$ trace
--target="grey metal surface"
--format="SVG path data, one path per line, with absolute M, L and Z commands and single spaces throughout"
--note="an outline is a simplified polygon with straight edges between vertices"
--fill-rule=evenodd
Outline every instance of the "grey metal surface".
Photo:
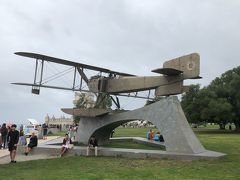
M 161 132 L 165 140 L 166 151 L 169 152 L 186 153 L 191 154 L 200 153 L 206 151 L 205 149 L 196 137 L 189 125 L 183 112 L 180 103 L 176 96 L 165 98 L 157 102 L 136 110 L 116 114 L 112 115 L 107 115 L 102 117 L 90 118 L 82 118 L 80 122 L 77 134 L 76 140 L 81 143 L 87 144 L 89 139 L 93 134 L 98 140 L 100 145 L 103 144 L 109 143 L 110 134 L 112 130 L 124 123 L 135 120 L 147 120 L 153 123 Z

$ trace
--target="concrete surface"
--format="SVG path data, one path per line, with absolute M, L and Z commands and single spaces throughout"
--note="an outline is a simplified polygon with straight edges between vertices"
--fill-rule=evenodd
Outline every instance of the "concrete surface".
M 41 155 L 41 156 L 37 154 L 35 155 L 37 156 L 28 156 L 30 157 L 23 155 L 25 147 L 21 146 L 18 146 L 17 154 L 16 159 L 18 161 L 24 161 L 29 160 L 42 159 L 51 158 L 47 152 L 46 155 Z M 1 149 L 0 152 L 0 164 L 5 164 L 10 162 L 9 152 L 8 149 Z M 40 146 L 46 143 L 48 143 L 54 140 L 59 138 L 59 136 L 48 136 L 48 139 L 46 140 L 41 140 L 43 139 L 38 140 L 38 146 Z M 27 141 L 29 141 L 29 138 L 27 138 Z
M 159 150 L 150 150 L 136 149 L 114 148 L 110 148 L 98 147 L 98 156 L 120 157 L 133 158 L 146 158 L 163 159 L 186 160 L 206 160 L 217 159 L 221 158 L 226 155 L 221 153 L 210 151 L 206 151 L 202 153 L 193 154 L 181 153 L 175 153 Z M 59 157 L 61 146 L 61 142 L 62 144 L 63 137 L 56 137 L 49 139 L 47 141 L 40 143 L 38 147 L 34 148 L 32 152 L 30 152 L 28 156 L 24 156 L 24 152 L 25 146 L 18 147 L 17 156 L 16 160 L 18 162 L 34 160 L 42 159 L 61 158 Z M 112 138 L 111 141 L 135 141 L 138 143 L 149 143 L 154 144 L 158 146 L 164 146 L 164 143 L 150 141 L 144 138 L 134 137 L 122 137 L 120 138 Z M 64 156 L 86 156 L 86 146 L 76 146 L 67 152 Z M 10 162 L 9 155 L 8 151 L 5 156 L 0 157 L 0 164 L 6 164 Z M 94 152 L 90 150 L 90 156 L 94 156 Z M 1 151 L 2 154 L 7 151 L 3 150 L 5 151 Z
M 98 117 L 94 118 L 81 118 L 76 138 L 77 141 L 84 144 L 87 144 L 90 137 L 93 135 L 97 138 L 100 145 L 104 144 L 108 144 L 110 141 L 110 135 L 112 131 L 117 127 L 127 122 L 137 120 L 146 120 L 157 126 L 163 136 L 165 141 L 166 151 L 169 152 L 195 154 L 201 153 L 206 151 L 193 132 L 187 121 L 183 111 L 181 105 L 176 96 L 172 96 L 170 97 L 164 98 L 157 102 L 141 108 L 131 111 Z

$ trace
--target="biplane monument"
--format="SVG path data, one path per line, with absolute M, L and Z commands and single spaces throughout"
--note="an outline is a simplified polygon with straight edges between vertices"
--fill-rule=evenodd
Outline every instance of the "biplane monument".
M 190 155 L 195 158 L 204 159 L 204 157 L 215 158 L 223 156 L 223 154 L 206 150 L 199 141 L 193 132 L 188 123 L 177 97 L 171 95 L 177 95 L 185 92 L 188 88 L 184 85 L 184 81 L 188 79 L 200 79 L 200 58 L 199 54 L 195 53 L 176 58 L 165 62 L 162 68 L 151 70 L 156 76 L 138 76 L 131 74 L 119 72 L 95 66 L 88 65 L 35 53 L 21 52 L 17 52 L 16 55 L 22 56 L 35 59 L 36 63 L 34 79 L 34 83 L 12 83 L 18 85 L 31 86 L 33 94 L 40 94 L 40 87 L 68 90 L 74 91 L 91 92 L 96 95 L 96 102 L 94 108 L 63 108 L 62 111 L 68 114 L 81 117 L 77 134 L 77 142 L 87 144 L 91 136 L 97 137 L 100 145 L 110 143 L 110 135 L 113 130 L 124 123 L 136 120 L 146 120 L 157 126 L 164 138 L 166 151 L 163 154 L 175 155 L 180 154 L 186 156 Z M 55 63 L 72 67 L 74 72 L 72 79 L 72 87 L 64 87 L 49 85 L 43 82 L 44 64 L 46 62 Z M 130 111 L 122 110 L 118 96 L 123 96 L 137 98 L 142 98 L 153 101 L 152 103 L 141 108 Z M 106 98 L 111 98 L 117 109 L 110 109 L 102 108 L 99 104 Z M 97 75 L 91 77 L 87 77 L 86 70 L 95 71 Z M 148 92 L 146 96 L 139 95 L 143 91 Z M 80 81 L 76 81 L 76 76 L 80 76 Z M 154 96 L 150 97 L 151 91 L 154 91 Z M 86 88 L 82 85 L 86 83 Z M 36 74 L 40 74 L 39 78 Z

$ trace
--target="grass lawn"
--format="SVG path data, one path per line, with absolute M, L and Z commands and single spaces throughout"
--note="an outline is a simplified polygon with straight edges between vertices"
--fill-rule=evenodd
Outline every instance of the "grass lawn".
M 124 142 L 115 142 L 110 144 L 104 145 L 104 147 L 117 148 L 122 148 L 135 149 L 139 149 L 154 150 L 165 150 L 165 148 L 161 147 L 152 146 L 143 144 L 135 143 L 130 141 L 126 141 Z
M 66 136 L 64 135 L 68 132 L 66 131 L 58 131 L 60 132 L 52 133 L 48 133 L 48 136 Z
M 147 132 L 151 129 L 149 128 L 118 128 L 116 129 L 115 130 L 114 137 L 144 137 L 144 139 L 147 135 Z M 156 133 L 158 131 L 157 128 L 150 128 Z
M 222 179 L 240 179 L 240 134 L 236 134 L 222 131 L 216 131 L 212 132 L 210 131 L 197 131 L 196 133 L 200 140 L 207 149 L 226 153 L 229 155 L 221 160 L 201 161 L 184 161 L 166 160 L 144 159 L 114 158 L 116 157 L 67 157 L 56 159 L 43 160 L 23 162 L 15 164 L 0 165 L 0 179 L 81 179 L 160 179 Z M 139 129 L 135 128 L 118 128 L 115 132 L 115 136 L 138 136 L 145 137 L 147 130 L 143 128 Z

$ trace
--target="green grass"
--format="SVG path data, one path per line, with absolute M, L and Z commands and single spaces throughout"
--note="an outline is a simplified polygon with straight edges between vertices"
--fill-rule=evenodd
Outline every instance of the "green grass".
M 146 138 L 147 132 L 151 129 L 156 133 L 158 131 L 157 128 L 119 128 L 115 129 L 114 137 L 142 137 Z
M 58 131 L 60 132 L 50 133 L 49 132 L 48 136 L 66 136 L 64 135 L 68 132 L 66 131 Z
M 221 131 L 214 131 L 214 133 L 204 132 L 196 132 L 202 144 L 208 149 L 225 153 L 229 155 L 219 160 L 185 161 L 167 160 L 145 159 L 117 158 L 113 157 L 67 157 L 56 159 L 43 160 L 23 162 L 15 164 L 0 165 L 0 179 L 81 179 L 160 179 L 218 179 L 224 180 L 225 179 L 240 179 L 240 135 Z M 115 136 L 123 135 L 124 136 L 129 136 L 128 132 L 135 135 L 132 136 L 140 136 L 145 137 L 146 129 L 126 129 L 120 128 L 116 130 Z
M 129 141 L 126 141 L 122 142 L 115 142 L 110 144 L 104 145 L 104 147 L 117 148 L 121 148 L 136 149 L 154 150 L 165 150 L 165 148 L 164 148 L 153 146 L 142 144 L 136 143 Z

